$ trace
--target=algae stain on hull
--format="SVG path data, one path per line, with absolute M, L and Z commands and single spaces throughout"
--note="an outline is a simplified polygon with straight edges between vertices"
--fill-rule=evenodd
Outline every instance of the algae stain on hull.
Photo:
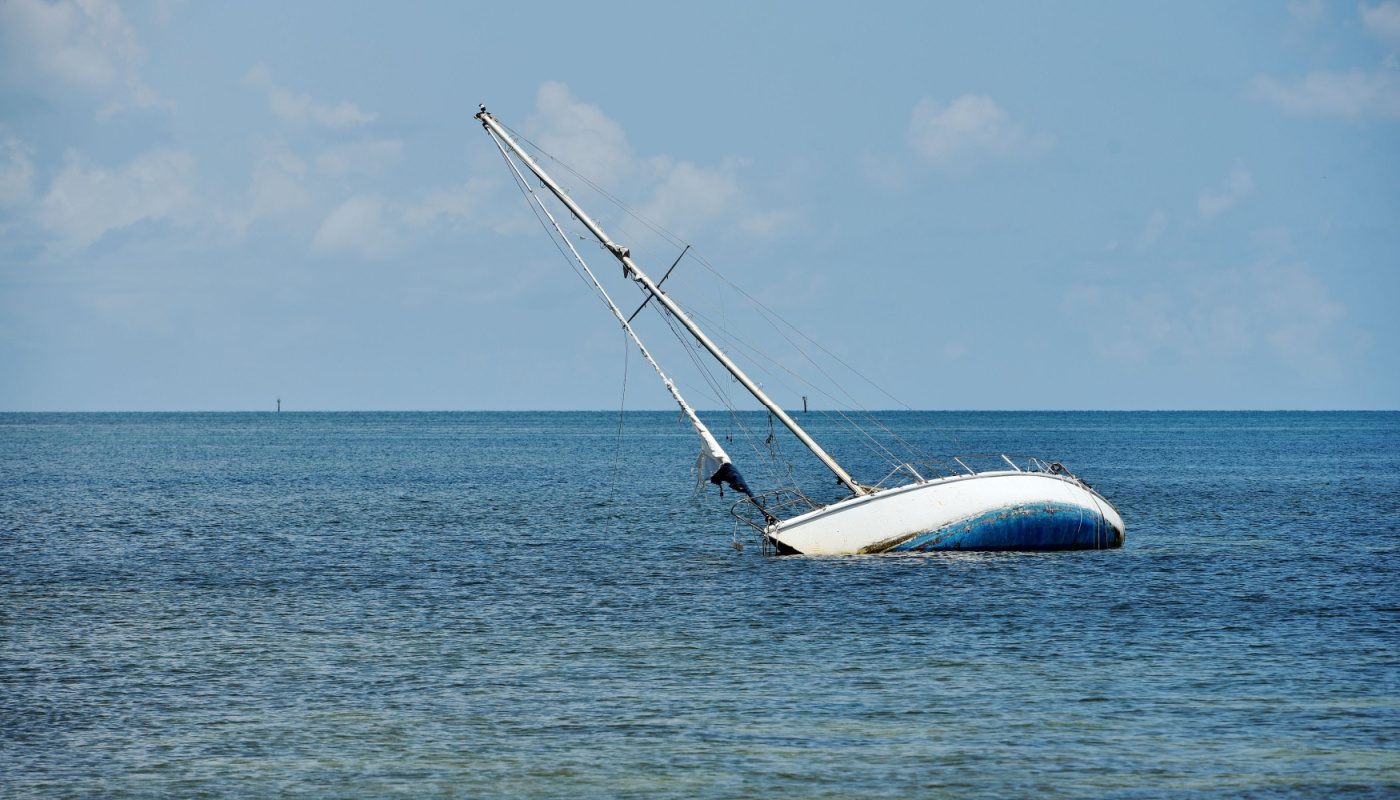
M 1009 507 L 970 517 L 930 531 L 918 532 L 891 542 L 883 542 L 861 550 L 865 553 L 898 552 L 922 552 L 956 550 L 977 551 L 1044 551 L 1117 548 L 1123 544 L 1124 536 L 1099 513 L 1079 506 L 1056 503 L 1037 503 Z

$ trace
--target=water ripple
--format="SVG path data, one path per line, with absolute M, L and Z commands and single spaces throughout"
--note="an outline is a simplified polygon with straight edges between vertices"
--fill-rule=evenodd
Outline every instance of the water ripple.
M 1202 797 L 1393 796 L 1400 791 L 1400 624 L 1400 414 L 891 414 L 886 421 L 908 439 L 937 447 L 937 425 L 975 449 L 1046 453 L 1065 460 L 1117 502 L 1129 524 L 1127 546 L 1117 552 L 778 559 L 731 551 L 723 503 L 691 497 L 692 441 L 671 414 L 633 414 L 617 465 L 593 460 L 617 451 L 615 416 L 600 414 L 0 415 L 0 582 L 0 775 L 14 796 L 1008 797 Z M 840 452 L 858 445 L 815 420 L 816 433 Z

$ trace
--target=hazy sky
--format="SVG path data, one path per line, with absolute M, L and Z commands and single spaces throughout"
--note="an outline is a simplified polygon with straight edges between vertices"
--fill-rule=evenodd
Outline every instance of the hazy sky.
M 216 3 L 0 0 L 0 410 L 149 410 L 296 409 L 464 409 L 617 408 L 624 364 L 622 335 L 542 234 L 473 114 L 480 104 L 694 246 L 720 271 L 914 408 L 1397 408 L 1400 394 L 1400 2 L 1284 3 Z M 741 303 L 725 301 L 697 261 L 678 268 L 673 291 L 722 326 L 776 340 Z M 659 274 L 678 255 L 604 207 L 597 214 Z M 665 408 L 668 400 L 632 357 L 628 405 Z M 701 408 L 715 405 L 672 344 L 657 343 Z M 872 408 L 895 404 L 858 381 L 847 387 Z M 609 281 L 619 272 L 596 248 L 584 249 Z M 772 385 L 790 407 L 802 389 Z M 640 299 L 625 284 L 612 287 L 631 306 Z

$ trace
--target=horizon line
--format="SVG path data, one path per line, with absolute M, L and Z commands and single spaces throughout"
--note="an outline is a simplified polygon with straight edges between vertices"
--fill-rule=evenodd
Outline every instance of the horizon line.
M 253 409 L 92 409 L 0 410 L 0 415 L 37 414 L 287 414 L 357 414 L 528 413 L 574 413 L 607 414 L 630 413 L 678 413 L 677 409 L 655 408 L 603 409 L 518 408 L 446 409 Z M 1203 407 L 1199 408 L 1012 408 L 860 409 L 858 413 L 1166 413 L 1395 413 L 1399 408 L 1284 408 Z M 793 409 L 784 409 L 795 414 L 825 414 L 850 412 L 837 409 L 813 409 L 809 412 Z M 730 413 L 726 408 L 699 408 L 696 413 Z M 763 409 L 741 409 L 738 413 L 768 413 Z

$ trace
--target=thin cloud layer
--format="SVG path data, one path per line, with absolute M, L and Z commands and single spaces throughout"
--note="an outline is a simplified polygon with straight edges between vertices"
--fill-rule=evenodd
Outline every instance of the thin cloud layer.
M 26 85 L 49 86 L 60 92 L 74 90 L 95 94 L 103 99 L 98 116 L 105 117 L 130 109 L 148 109 L 167 105 L 141 77 L 140 68 L 147 55 L 120 7 L 110 0 L 87 0 L 50 3 L 39 0 L 8 0 L 0 5 L 0 24 L 12 79 Z
M 480 177 L 472 177 L 460 186 L 432 189 L 424 192 L 417 202 L 410 204 L 403 213 L 403 220 L 410 225 L 423 227 L 441 220 L 452 226 L 456 226 L 480 217 L 482 213 L 493 205 L 493 198 L 501 188 L 499 182 Z
M 1029 158 L 1043 154 L 1053 146 L 1053 136 L 1028 131 L 1023 125 L 1012 120 L 1010 114 L 989 96 L 966 94 L 945 104 L 931 97 L 923 97 L 912 110 L 907 136 L 911 149 L 924 163 L 941 168 L 968 168 L 984 161 L 1013 158 Z
M 359 174 L 369 176 L 379 175 L 401 160 L 403 152 L 403 143 L 398 140 L 362 140 L 332 146 L 319 154 L 316 160 L 316 167 L 319 172 L 331 177 L 340 177 L 352 174 Z
M 254 220 L 266 220 L 305 238 L 313 255 L 379 259 L 398 252 L 403 242 L 395 222 L 400 213 L 395 202 L 384 194 L 385 182 L 405 156 L 402 140 L 366 137 L 363 129 L 379 120 L 377 115 L 348 100 L 330 104 L 291 90 L 276 82 L 266 64 L 255 64 L 245 75 L 243 85 L 262 91 L 275 118 L 289 129 L 278 132 L 279 143 L 263 148 L 250 178 L 246 212 L 236 217 L 234 228 L 242 234 Z
M 1400 70 L 1388 65 L 1373 71 L 1339 72 L 1320 70 L 1293 81 L 1282 80 L 1269 76 L 1260 76 L 1251 83 L 1251 90 L 1255 96 L 1289 113 L 1302 116 L 1325 116 L 1352 119 L 1377 118 L 1391 120 L 1400 118 Z
M 245 85 L 265 91 L 270 110 L 286 123 L 301 126 L 311 125 L 334 129 L 343 129 L 367 124 L 377 120 L 378 114 L 363 111 L 358 105 L 349 101 L 342 101 L 334 105 L 319 102 L 305 94 L 298 94 L 274 82 L 268 67 L 259 63 L 249 70 L 244 79 Z
M 543 149 L 580 173 L 635 198 L 646 198 L 635 206 L 640 214 L 653 222 L 687 236 L 707 225 L 723 224 L 734 231 L 753 236 L 776 236 L 793 221 L 793 213 L 759 207 L 739 180 L 746 161 L 728 158 L 716 166 L 705 166 L 664 155 L 644 157 L 635 154 L 621 125 L 607 116 L 599 107 L 577 100 L 565 84 L 551 81 L 540 86 L 534 111 L 526 123 L 532 137 Z
M 639 168 L 621 125 L 609 118 L 596 106 L 575 100 L 566 84 L 550 81 L 541 85 L 537 92 L 535 109 L 526 123 L 539 147 L 591 178 L 625 182 L 635 176 Z
M 30 156 L 31 150 L 16 137 L 11 135 L 5 135 L 0 141 L 0 208 L 11 208 L 25 205 L 32 199 L 34 170 Z
M 1208 219 L 1216 217 L 1234 206 L 1254 191 L 1254 183 L 1251 175 L 1241 164 L 1236 164 L 1223 182 L 1218 186 L 1202 193 L 1198 200 L 1198 209 L 1202 218 Z
M 367 258 L 382 258 L 394 252 L 398 246 L 398 237 L 386 218 L 384 199 L 373 195 L 362 195 L 349 198 L 327 216 L 316 233 L 312 245 L 313 251 L 320 255 L 349 255 Z
M 42 226 L 59 237 L 67 248 L 82 248 L 94 243 L 107 233 L 141 222 L 178 219 L 191 212 L 195 203 L 194 183 L 195 160 L 189 153 L 161 147 L 145 153 L 123 167 L 113 170 L 88 165 L 80 156 L 73 154 L 40 203 L 37 218 Z
M 284 217 L 307 208 L 312 203 L 312 195 L 307 183 L 309 169 L 305 161 L 286 148 L 273 148 L 265 151 L 259 157 L 250 180 L 248 211 L 241 223 L 240 229 L 258 218 L 273 217 Z
M 1375 6 L 1362 6 L 1360 11 L 1363 24 L 1368 33 L 1375 38 L 1393 48 L 1400 48 L 1400 3 L 1395 0 L 1390 0 Z
M 1322 0 L 1291 0 L 1286 7 L 1289 13 L 1295 21 L 1303 25 L 1313 25 L 1320 21 L 1326 13 L 1326 8 Z
M 1137 246 L 1140 251 L 1153 246 L 1160 240 L 1169 227 L 1170 216 L 1163 209 L 1156 209 L 1151 214 L 1137 238 Z
M 1066 291 L 1063 302 L 1067 312 L 1091 315 L 1097 322 L 1092 331 L 1094 349 L 1101 358 L 1126 366 L 1143 367 L 1179 359 L 1204 363 L 1233 363 L 1263 352 L 1287 370 L 1307 375 L 1331 374 L 1341 370 L 1354 351 L 1354 335 L 1343 326 L 1348 311 L 1306 262 L 1266 257 L 1241 267 L 1212 268 L 1177 265 L 1176 281 L 1135 288 L 1100 284 L 1079 285 Z
M 1400 120 L 1400 65 L 1397 61 L 1395 50 L 1400 47 L 1400 2 L 1391 0 L 1376 6 L 1361 5 L 1358 12 L 1363 26 L 1370 36 L 1391 49 L 1374 69 L 1354 69 L 1346 70 L 1318 69 L 1297 78 L 1284 78 L 1260 74 L 1249 83 L 1248 90 L 1252 96 L 1292 115 L 1341 118 L 1352 120 L 1378 119 L 1387 121 Z

